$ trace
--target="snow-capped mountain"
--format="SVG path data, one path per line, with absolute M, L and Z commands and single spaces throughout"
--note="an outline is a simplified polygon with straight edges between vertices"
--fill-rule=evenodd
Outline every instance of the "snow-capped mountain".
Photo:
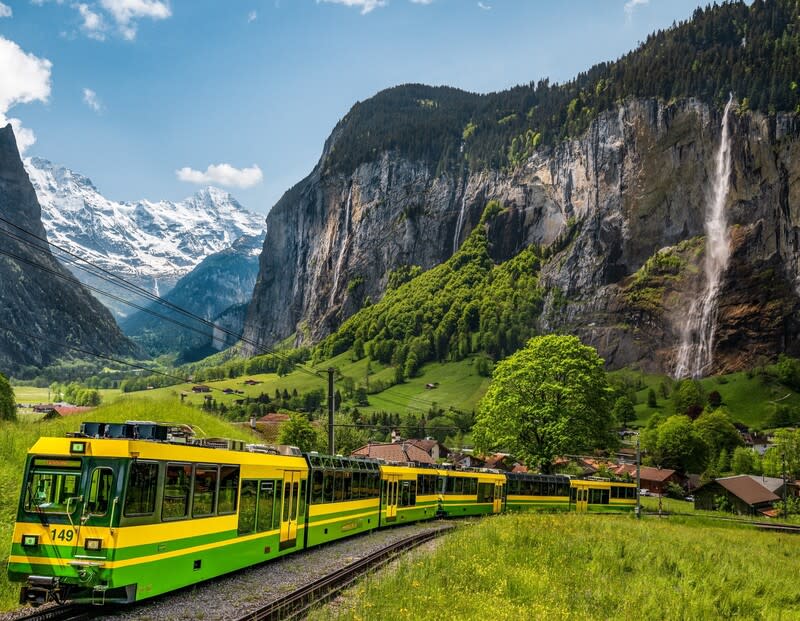
M 229 247 L 242 235 L 261 236 L 265 227 L 263 216 L 248 211 L 228 192 L 212 187 L 208 187 L 181 201 L 154 201 L 117 202 L 104 197 L 87 177 L 43 159 L 25 158 L 24 164 L 42 207 L 42 220 L 50 242 L 66 249 L 142 287 L 163 295 L 205 258 Z M 132 312 L 126 305 L 103 299 L 119 318 Z M 106 283 L 100 284 L 80 270 L 74 270 L 77 277 L 87 284 L 109 289 Z

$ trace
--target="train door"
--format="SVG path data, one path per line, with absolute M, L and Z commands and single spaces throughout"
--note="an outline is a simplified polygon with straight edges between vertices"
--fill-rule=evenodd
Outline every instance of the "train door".
M 297 537 L 297 527 L 300 499 L 300 485 L 301 471 L 284 471 L 283 490 L 279 549 L 281 550 L 295 546 Z
M 386 520 L 388 522 L 395 521 L 397 517 L 398 494 L 399 488 L 399 475 L 387 475 L 387 480 L 385 480 L 385 492 Z
M 576 512 L 581 513 L 587 512 L 588 508 L 589 489 L 585 487 L 577 487 L 576 490 Z
M 502 511 L 503 497 L 503 482 L 496 482 L 495 484 L 493 504 L 493 513 L 499 513 Z

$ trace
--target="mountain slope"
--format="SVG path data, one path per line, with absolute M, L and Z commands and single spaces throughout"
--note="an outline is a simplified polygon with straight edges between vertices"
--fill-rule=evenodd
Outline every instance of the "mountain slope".
M 231 247 L 206 257 L 199 265 L 179 280 L 173 289 L 163 296 L 167 302 L 212 322 L 233 307 L 239 307 L 251 298 L 258 271 L 258 258 L 263 241 L 262 236 L 243 236 L 234 242 Z M 212 341 L 211 330 L 202 324 L 162 305 L 152 304 L 149 309 L 202 332 L 184 328 L 146 312 L 139 311 L 120 323 L 123 331 L 152 355 L 168 352 L 175 352 L 184 357 L 190 351 L 196 352 L 189 358 L 218 349 L 233 343 L 221 333 Z M 221 324 L 228 330 L 241 334 L 244 319 L 242 309 L 230 311 L 239 317 L 238 322 L 226 319 Z
M 0 369 L 9 375 L 24 372 L 25 367 L 42 367 L 60 358 L 80 357 L 68 345 L 104 355 L 129 354 L 134 351 L 133 345 L 123 336 L 108 310 L 78 283 L 65 281 L 61 276 L 72 277 L 47 249 L 37 250 L 29 244 L 2 234 L 2 249 L 5 254 L 0 255 Z M 45 237 L 39 204 L 19 154 L 11 125 L 7 126 L 0 130 L 0 217 L 37 236 Z M 19 234 L 19 230 L 2 223 L 1 230 Z M 38 269 L 33 264 L 42 265 L 46 270 Z
M 142 287 L 163 295 L 184 275 L 206 257 L 228 247 L 242 235 L 259 235 L 264 230 L 263 217 L 247 211 L 228 192 L 209 187 L 180 202 L 158 201 L 117 202 L 104 197 L 87 177 L 39 158 L 28 158 L 25 164 L 42 207 L 42 221 L 52 242 Z M 105 300 L 119 318 L 130 314 L 130 308 L 118 302 Z M 92 279 L 79 269 L 74 274 L 85 283 L 107 289 L 109 285 Z
M 381 298 L 396 270 L 411 265 L 427 270 L 450 258 L 478 221 L 486 203 L 496 198 L 506 209 L 489 222 L 490 253 L 495 261 L 504 261 L 530 246 L 541 247 L 544 259 L 538 281 L 545 292 L 541 314 L 529 318 L 531 331 L 571 331 L 597 347 L 612 367 L 636 364 L 657 372 L 672 370 L 686 310 L 702 292 L 705 212 L 721 136 L 722 105 L 732 87 L 746 88 L 730 120 L 732 170 L 724 207 L 731 234 L 731 261 L 721 283 L 715 371 L 738 369 L 780 352 L 797 350 L 800 216 L 800 123 L 797 117 L 798 87 L 786 78 L 800 58 L 785 51 L 800 42 L 793 26 L 800 17 L 800 7 L 789 0 L 726 4 L 695 13 L 694 20 L 653 36 L 638 49 L 614 63 L 601 64 L 563 86 L 542 83 L 484 96 L 418 85 L 397 87 L 356 105 L 333 131 L 313 172 L 283 196 L 268 216 L 268 231 L 245 331 L 247 338 L 269 346 L 293 334 L 297 343 L 317 342 L 370 302 Z M 701 60 L 690 77 L 671 68 L 689 62 L 685 57 Z M 767 75 L 772 82 L 759 92 Z

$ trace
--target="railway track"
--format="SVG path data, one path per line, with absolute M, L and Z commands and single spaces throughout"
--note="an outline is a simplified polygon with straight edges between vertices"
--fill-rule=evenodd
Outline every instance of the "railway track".
M 388 546 L 345 567 L 298 589 L 266 605 L 260 609 L 239 618 L 235 621 L 286 621 L 305 618 L 312 608 L 333 598 L 340 592 L 351 585 L 368 571 L 382 567 L 394 559 L 400 554 L 438 537 L 454 529 L 454 524 L 440 529 L 413 535 Z
M 49 606 L 43 609 L 34 610 L 31 614 L 26 616 L 17 618 L 16 621 L 84 621 L 98 617 L 102 611 L 98 609 L 84 605 L 70 604 L 55 606 Z
M 756 521 L 720 516 L 690 514 L 692 513 L 672 512 L 664 511 L 660 513 L 653 511 L 648 511 L 641 514 L 650 517 L 668 517 L 673 516 L 708 519 L 752 526 L 760 530 L 787 533 L 800 534 L 800 525 Z

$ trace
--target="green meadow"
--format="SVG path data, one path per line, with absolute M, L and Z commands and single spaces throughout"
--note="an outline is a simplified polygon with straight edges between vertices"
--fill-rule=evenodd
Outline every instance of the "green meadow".
M 81 422 L 87 420 L 117 422 L 128 420 L 150 420 L 183 422 L 195 426 L 205 437 L 221 436 L 253 441 L 254 437 L 247 428 L 235 426 L 193 408 L 173 402 L 123 398 L 88 413 L 45 421 L 21 421 L 14 423 L 0 422 L 0 569 L 0 610 L 6 610 L 16 606 L 19 585 L 7 582 L 5 571 L 10 546 L 26 453 L 40 436 L 63 437 L 66 432 L 78 430 Z
M 410 554 L 389 568 L 363 580 L 335 603 L 312 614 L 311 620 L 346 619 L 442 620 L 459 619 L 484 619 L 516 621 L 523 619 L 659 619 L 664 621 L 694 619 L 800 619 L 800 591 L 795 580 L 800 567 L 798 536 L 759 532 L 744 524 L 717 522 L 700 518 L 644 518 L 637 521 L 633 516 L 560 514 L 515 514 L 484 519 L 475 525 L 465 525 L 446 537 L 432 550 L 427 548 Z

